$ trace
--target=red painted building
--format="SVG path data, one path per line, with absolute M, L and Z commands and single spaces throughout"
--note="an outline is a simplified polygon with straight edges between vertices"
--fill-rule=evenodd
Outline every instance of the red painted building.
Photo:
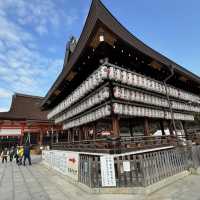
M 43 99 L 42 97 L 32 96 L 18 93 L 13 95 L 10 110 L 7 112 L 0 112 L 0 146 L 10 146 L 16 144 L 22 144 L 27 141 L 34 145 L 50 144 L 51 138 L 51 133 L 56 131 L 56 129 L 51 121 L 47 119 L 47 112 L 40 109 L 40 105 Z

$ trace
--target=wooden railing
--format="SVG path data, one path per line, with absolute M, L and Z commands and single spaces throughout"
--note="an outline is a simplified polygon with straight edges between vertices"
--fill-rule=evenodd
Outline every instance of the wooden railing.
M 153 148 L 167 146 L 172 145 L 174 146 L 178 144 L 178 141 L 176 137 L 172 136 L 138 136 L 136 137 L 129 137 L 113 138 L 109 137 L 101 139 L 91 140 L 87 140 L 68 142 L 64 142 L 54 143 L 53 145 L 53 149 L 62 150 L 70 150 L 92 152 L 97 152 L 118 153 L 131 151 L 135 150 Z

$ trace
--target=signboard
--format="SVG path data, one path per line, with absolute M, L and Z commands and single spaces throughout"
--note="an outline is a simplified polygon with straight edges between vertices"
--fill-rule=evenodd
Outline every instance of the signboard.
M 105 156 L 101 156 L 100 159 L 101 169 L 102 185 L 103 187 L 116 186 L 115 170 L 114 167 L 114 160 L 113 156 L 107 155 Z
M 74 179 L 78 180 L 78 168 L 79 158 L 79 154 L 75 152 L 67 152 L 67 170 L 66 174 L 70 177 Z
M 0 136 L 14 136 L 21 135 L 21 129 L 0 129 Z
M 126 172 L 130 172 L 130 161 L 123 161 L 123 170 Z
M 43 160 L 47 165 L 63 174 L 68 176 L 73 179 L 78 180 L 78 169 L 79 157 L 79 153 L 77 152 L 73 152 L 59 151 L 55 150 L 49 151 L 44 150 L 42 153 L 42 158 Z

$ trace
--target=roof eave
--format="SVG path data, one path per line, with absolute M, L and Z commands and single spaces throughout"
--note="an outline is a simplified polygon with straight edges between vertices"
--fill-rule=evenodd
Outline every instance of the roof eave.
M 60 74 L 48 92 L 43 101 L 41 105 L 43 109 L 48 100 L 55 90 L 59 86 L 79 57 L 87 42 L 93 29 L 96 24 L 97 20 L 99 20 L 105 25 L 114 33 L 120 38 L 124 41 L 140 51 L 158 61 L 166 66 L 173 65 L 177 71 L 182 73 L 186 75 L 191 79 L 200 84 L 200 77 L 194 74 L 188 70 L 177 64 L 163 55 L 148 46 L 129 32 L 110 12 L 99 0 L 93 0 L 83 29 L 76 47 L 68 62 L 66 67 L 65 68 Z

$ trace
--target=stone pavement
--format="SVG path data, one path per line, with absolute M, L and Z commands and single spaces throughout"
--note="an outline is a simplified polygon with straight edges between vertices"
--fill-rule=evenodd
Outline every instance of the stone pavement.
M 118 195 L 120 194 L 112 195 L 101 195 L 89 194 L 69 183 L 58 174 L 53 171 L 46 168 L 40 163 L 40 157 L 33 157 L 33 166 L 18 166 L 14 163 L 0 164 L 0 200 L 62 200 L 113 200 L 132 200 L 136 199 L 138 200 L 142 199 L 151 200 L 200 200 L 200 176 L 196 175 L 192 175 L 180 180 L 173 184 L 164 188 L 145 198 L 140 197 L 135 195 Z

